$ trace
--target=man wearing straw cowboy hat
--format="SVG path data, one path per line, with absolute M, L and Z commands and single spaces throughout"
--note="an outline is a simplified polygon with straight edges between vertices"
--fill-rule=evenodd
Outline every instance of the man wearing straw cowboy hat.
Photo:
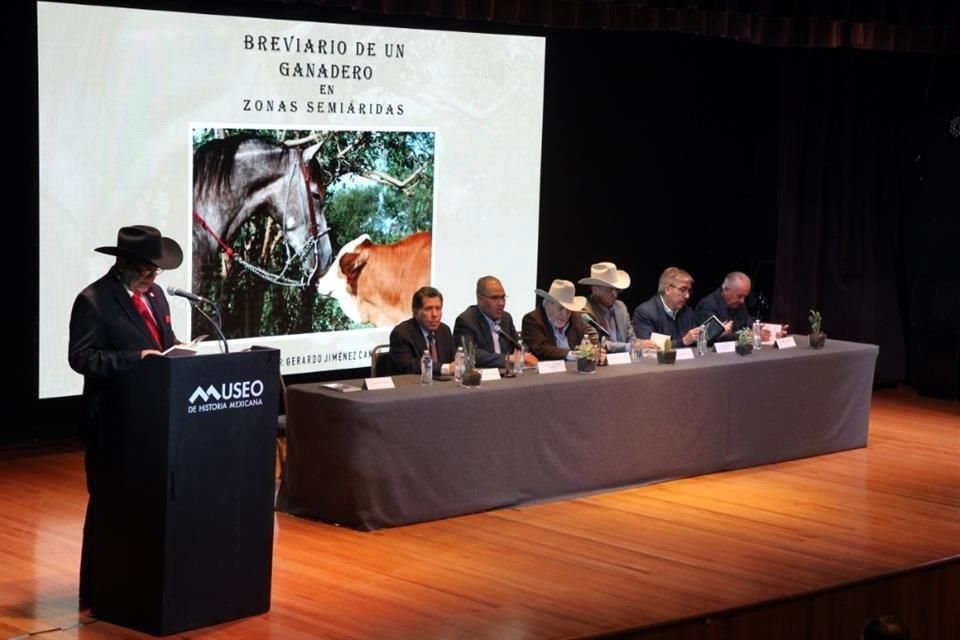
M 170 348 L 178 342 L 172 330 L 169 305 L 161 288 L 154 281 L 163 269 L 174 269 L 182 263 L 183 253 L 178 243 L 164 236 L 154 227 L 137 225 L 120 228 L 115 246 L 99 247 L 95 251 L 116 257 L 113 265 L 105 275 L 87 287 L 76 297 L 70 317 L 68 358 L 71 368 L 84 376 L 83 403 L 80 432 L 86 448 L 85 467 L 89 499 L 83 533 L 80 574 L 80 597 L 81 609 L 92 603 L 91 565 L 94 548 L 97 499 L 110 484 L 109 463 L 105 459 L 100 445 L 112 436 L 107 425 L 102 423 L 100 408 L 106 395 L 111 392 L 111 383 L 119 374 L 131 370 L 144 358 Z
M 574 284 L 567 280 L 558 279 L 553 281 L 548 292 L 537 288 L 534 293 L 543 298 L 543 305 L 526 314 L 522 320 L 522 337 L 528 348 L 538 359 L 545 360 L 565 359 L 570 350 L 576 348 L 582 340 L 586 332 L 579 313 L 585 307 L 586 298 L 574 295 L 575 291 Z
M 602 262 L 591 265 L 591 275 L 578 281 L 582 285 L 590 285 L 591 293 L 583 310 L 588 314 L 610 334 L 605 340 L 605 346 L 608 352 L 630 351 L 635 335 L 628 310 L 625 304 L 618 299 L 620 292 L 630 286 L 630 277 L 624 270 L 618 270 L 615 264 L 610 262 Z

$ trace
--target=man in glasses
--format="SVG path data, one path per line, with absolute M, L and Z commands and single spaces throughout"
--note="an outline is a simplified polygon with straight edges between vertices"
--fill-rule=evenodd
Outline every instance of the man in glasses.
M 454 337 L 458 346 L 462 344 L 464 335 L 471 337 L 476 347 L 476 366 L 505 368 L 508 356 L 514 351 L 519 338 L 511 314 L 505 311 L 506 295 L 503 285 L 496 277 L 488 275 L 478 279 L 476 287 L 476 304 L 470 306 L 456 318 L 454 329 Z M 525 365 L 534 366 L 538 361 L 532 353 L 527 353 L 524 358 Z
M 688 305 L 694 280 L 688 272 L 676 267 L 668 267 L 660 276 L 657 294 L 636 308 L 632 317 L 634 332 L 638 338 L 649 339 L 654 332 L 669 336 L 674 346 L 687 346 L 694 345 L 701 330 L 696 324 L 693 310 Z
M 83 536 L 80 575 L 80 597 L 81 609 L 92 604 L 91 565 L 96 534 L 94 527 L 98 498 L 111 482 L 109 464 L 101 448 L 110 434 L 108 425 L 103 423 L 100 409 L 117 375 L 132 369 L 145 357 L 162 352 L 178 343 L 171 326 L 169 306 L 162 289 L 154 282 L 160 270 L 176 268 L 182 263 L 183 253 L 178 243 L 164 236 L 153 226 L 138 225 L 120 228 L 115 246 L 99 247 L 95 251 L 115 257 L 115 262 L 106 274 L 86 288 L 76 297 L 70 317 L 68 359 L 71 369 L 84 376 L 83 401 L 80 434 L 86 448 L 85 467 L 89 497 Z

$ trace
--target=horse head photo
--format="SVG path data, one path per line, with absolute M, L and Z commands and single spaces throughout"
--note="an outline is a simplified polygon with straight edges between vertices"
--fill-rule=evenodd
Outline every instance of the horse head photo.
M 381 326 L 407 315 L 408 288 L 429 283 L 433 202 L 434 133 L 427 131 L 232 129 L 201 127 L 193 129 L 192 287 L 198 294 L 216 302 L 227 338 L 290 335 Z M 193 336 L 209 332 L 200 312 L 193 314 Z M 347 285 L 329 286 L 330 280 L 348 278 Z M 360 247 L 351 241 L 362 236 L 370 239 Z M 356 250 L 345 253 L 345 244 Z
M 195 150 L 193 166 L 194 223 L 193 228 L 193 278 L 195 287 L 221 272 L 221 253 L 233 258 L 237 255 L 233 243 L 243 225 L 257 216 L 269 217 L 279 225 L 287 256 L 284 273 L 273 275 L 283 278 L 288 270 L 297 271 L 304 286 L 324 274 L 331 262 L 333 254 L 324 212 L 326 188 L 331 179 L 312 159 L 320 145 L 307 148 L 276 143 L 262 138 L 242 134 L 209 141 Z

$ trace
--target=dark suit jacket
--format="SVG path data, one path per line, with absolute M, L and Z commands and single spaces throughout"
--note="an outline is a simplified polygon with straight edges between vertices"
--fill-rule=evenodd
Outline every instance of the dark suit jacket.
M 95 436 L 102 394 L 109 388 L 110 381 L 118 374 L 131 370 L 141 362 L 141 350 L 158 348 L 130 296 L 112 268 L 108 273 L 84 289 L 75 299 L 70 318 L 68 360 L 72 369 L 84 376 L 84 423 L 81 427 L 81 434 L 86 441 Z M 149 304 L 159 327 L 163 344 L 161 350 L 167 349 L 177 343 L 170 321 L 170 309 L 161 287 L 153 285 L 143 298 Z
M 100 497 L 115 479 L 111 475 L 108 449 L 103 446 L 113 437 L 101 410 L 114 382 L 121 376 L 139 366 L 142 350 L 158 348 L 144 320 L 135 307 L 130 295 L 117 276 L 116 270 L 112 268 L 105 275 L 87 287 L 76 298 L 70 316 L 68 358 L 71 368 L 84 376 L 83 405 L 80 433 L 86 448 L 84 461 L 89 498 L 84 528 L 80 573 L 80 597 L 86 604 L 92 604 L 92 555 L 98 535 L 95 525 Z M 161 350 L 167 349 L 177 343 L 170 321 L 170 309 L 162 289 L 154 284 L 144 297 L 157 322 L 162 341 Z M 153 389 L 144 389 L 144 393 L 158 393 Z
M 667 315 L 661 302 L 659 294 L 655 294 L 653 297 L 638 306 L 633 313 L 632 321 L 636 337 L 643 339 L 649 339 L 652 332 L 669 335 L 674 348 L 683 348 L 682 337 L 695 326 L 694 313 L 690 306 L 685 306 L 675 314 L 675 320 Z
M 453 331 L 454 338 L 457 346 L 462 346 L 462 336 L 471 336 L 476 346 L 476 366 L 484 368 L 493 367 L 502 368 L 506 366 L 505 355 L 513 352 L 515 347 L 503 335 L 497 336 L 500 344 L 500 354 L 496 353 L 488 323 L 477 305 L 472 305 L 457 317 Z M 500 322 L 501 330 L 516 339 L 518 338 L 511 315 L 505 311 Z
M 419 374 L 422 355 L 428 347 L 420 327 L 415 318 L 411 318 L 395 326 L 391 332 L 389 341 L 390 347 L 389 354 L 390 374 Z M 454 359 L 455 350 L 451 330 L 446 324 L 442 323 L 436 332 L 436 346 L 438 357 L 438 362 L 434 362 L 434 375 L 440 375 L 441 367 L 443 363 L 451 363 Z
M 569 350 L 557 346 L 553 331 L 542 305 L 527 314 L 522 318 L 522 335 L 524 342 L 531 353 L 541 360 L 556 360 L 565 358 Z M 585 334 L 585 327 L 579 313 L 573 312 L 570 317 L 565 334 L 571 349 L 576 349 L 582 341 Z
M 732 340 L 736 338 L 735 333 L 743 328 L 752 326 L 753 320 L 745 305 L 735 309 L 728 308 L 722 296 L 721 288 L 717 290 L 700 300 L 695 309 L 695 316 L 697 324 L 701 324 L 714 314 L 722 323 L 733 319 L 733 334 L 729 334 L 719 337 L 718 340 Z

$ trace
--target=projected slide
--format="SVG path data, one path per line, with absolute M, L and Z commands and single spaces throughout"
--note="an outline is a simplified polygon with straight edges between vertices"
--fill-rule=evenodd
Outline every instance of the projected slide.
M 119 226 L 149 223 L 180 243 L 186 256 L 183 267 L 162 273 L 157 283 L 189 290 L 218 303 L 232 351 L 256 344 L 279 347 L 284 374 L 369 366 L 369 349 L 386 341 L 391 326 L 410 316 L 410 297 L 416 288 L 429 283 L 445 293 L 444 317 L 448 324 L 473 301 L 475 280 L 486 273 L 500 277 L 511 295 L 508 307 L 515 315 L 533 308 L 536 267 L 544 42 L 539 38 L 283 21 L 42 3 L 38 3 L 40 211 L 40 398 L 78 394 L 83 380 L 66 365 L 68 319 L 73 295 L 109 270 L 112 261 L 92 248 L 114 244 Z M 171 299 L 174 329 L 181 340 L 213 331 L 184 299 Z

